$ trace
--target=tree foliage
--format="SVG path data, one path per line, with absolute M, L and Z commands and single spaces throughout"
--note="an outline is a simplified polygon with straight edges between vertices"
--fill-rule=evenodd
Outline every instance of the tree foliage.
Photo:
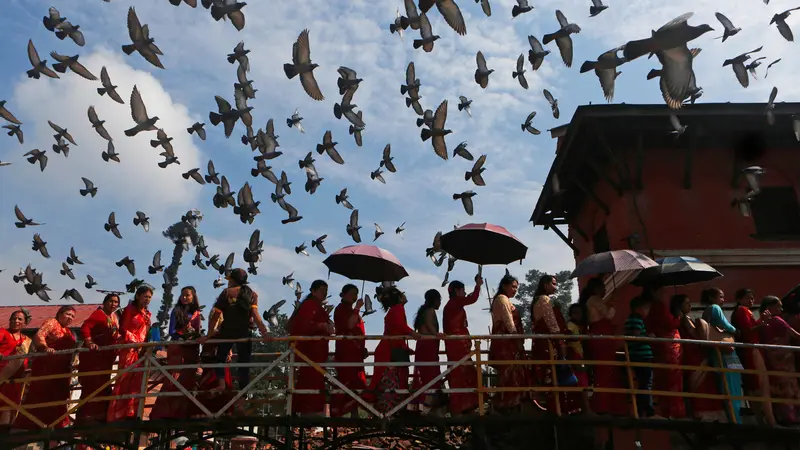
M 269 342 L 254 342 L 253 349 L 253 361 L 261 363 L 268 364 L 276 359 L 275 353 L 282 353 L 289 349 L 289 343 L 285 341 L 271 341 Z M 285 378 L 288 374 L 284 364 L 279 364 L 263 378 L 257 382 L 254 388 L 257 391 L 286 388 L 286 383 Z M 288 335 L 287 328 L 288 316 L 285 314 L 278 314 L 277 319 L 277 326 L 269 324 L 271 336 L 280 337 L 284 337 Z M 271 411 L 269 407 L 264 407 L 261 412 L 270 415 L 282 415 L 285 411 Z M 264 394 L 254 394 L 255 398 L 266 399 L 268 396 Z M 260 373 L 260 368 L 250 374 L 253 375 Z
M 530 309 L 539 280 L 546 273 L 536 269 L 532 269 L 526 273 L 524 280 L 521 280 L 516 298 L 518 304 L 521 309 L 521 317 L 525 330 L 530 331 L 532 326 L 530 314 Z M 554 273 L 557 283 L 557 291 L 550 297 L 554 304 L 559 305 L 566 318 L 568 306 L 573 302 L 572 296 L 573 280 L 569 278 L 571 271 L 565 270 Z

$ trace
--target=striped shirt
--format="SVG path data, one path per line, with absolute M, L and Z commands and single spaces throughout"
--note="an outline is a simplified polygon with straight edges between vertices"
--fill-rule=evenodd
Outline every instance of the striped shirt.
M 650 342 L 634 341 L 628 341 L 628 348 L 631 361 L 648 361 L 653 360 L 653 354 Z M 624 333 L 627 336 L 642 337 L 648 337 L 643 318 L 638 313 L 631 313 L 624 323 Z

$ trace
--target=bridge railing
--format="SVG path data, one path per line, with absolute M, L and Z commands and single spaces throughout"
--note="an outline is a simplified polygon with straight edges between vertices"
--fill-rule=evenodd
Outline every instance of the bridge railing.
M 486 406 L 492 395 L 504 392 L 548 393 L 561 392 L 619 393 L 630 400 L 631 415 L 637 419 L 636 394 L 648 394 L 657 397 L 680 397 L 686 399 L 710 399 L 723 401 L 730 416 L 735 419 L 733 412 L 735 401 L 771 404 L 787 404 L 800 407 L 800 399 L 764 395 L 738 395 L 734 395 L 724 376 L 720 377 L 721 392 L 715 394 L 635 389 L 635 367 L 714 373 L 718 376 L 730 372 L 756 376 L 764 383 L 769 383 L 770 377 L 799 378 L 800 373 L 718 367 L 710 364 L 695 365 L 634 362 L 630 359 L 629 344 L 633 342 L 666 343 L 702 347 L 707 356 L 714 356 L 717 361 L 722 361 L 723 349 L 740 348 L 756 349 L 765 355 L 771 352 L 789 352 L 798 357 L 799 347 L 789 346 L 735 343 L 678 339 L 643 338 L 623 336 L 573 335 L 482 335 L 433 337 L 424 335 L 421 339 L 468 340 L 472 342 L 471 352 L 457 361 L 419 362 L 334 362 L 331 353 L 327 362 L 315 362 L 296 348 L 298 342 L 309 341 L 365 340 L 369 343 L 381 340 L 415 340 L 409 337 L 391 336 L 270 337 L 264 339 L 210 340 L 207 344 L 248 341 L 259 342 L 284 342 L 289 347 L 282 352 L 254 353 L 254 359 L 269 359 L 265 361 L 173 365 L 165 364 L 156 349 L 179 345 L 197 345 L 192 341 L 171 341 L 109 346 L 101 350 L 117 350 L 125 348 L 138 348 L 141 354 L 136 363 L 123 368 L 89 372 L 78 372 L 76 363 L 71 372 L 9 380 L 5 382 L 22 383 L 96 375 L 111 375 L 108 383 L 79 399 L 74 398 L 34 404 L 16 404 L 0 393 L 0 411 L 12 411 L 27 417 L 42 428 L 52 428 L 87 403 L 129 398 L 139 399 L 138 407 L 139 417 L 145 418 L 145 410 L 151 406 L 150 399 L 161 397 L 182 397 L 195 406 L 208 418 L 217 418 L 232 412 L 232 408 L 243 408 L 266 401 L 253 396 L 263 396 L 268 401 L 282 398 L 285 402 L 285 414 L 291 414 L 294 395 L 316 393 L 345 394 L 357 402 L 362 410 L 377 418 L 389 419 L 426 393 L 475 393 L 478 398 L 478 415 L 488 414 Z M 335 367 L 377 367 L 402 366 L 406 367 L 441 366 L 441 374 L 418 389 L 398 389 L 393 391 L 407 396 L 389 411 L 380 411 L 361 397 L 362 392 L 348 388 L 336 375 Z M 555 375 L 551 385 L 500 387 L 487 381 L 495 377 L 493 367 L 508 365 L 532 366 L 547 365 L 556 373 L 556 365 L 618 366 L 626 378 L 627 386 L 623 388 L 560 386 Z M 211 370 L 219 367 L 232 369 L 243 367 L 251 368 L 251 382 L 236 392 L 222 407 L 212 409 L 201 399 L 208 391 L 196 390 L 194 384 L 188 386 L 174 376 L 181 369 Z M 568 342 L 598 340 L 617 342 L 621 350 L 617 360 L 553 360 L 553 342 L 560 340 Z M 488 360 L 488 351 L 491 340 L 525 339 L 527 347 L 549 345 L 551 359 Z M 100 396 L 102 392 L 125 373 L 145 373 L 140 392 L 121 396 Z M 453 370 L 466 365 L 476 365 L 477 377 L 475 387 L 434 389 L 438 382 L 446 380 Z M 297 375 L 294 368 L 311 367 L 324 376 L 331 389 L 316 390 L 296 388 Z M 35 409 L 66 404 L 67 412 L 51 423 L 44 423 L 32 413 Z M 5 357 L 6 361 L 21 359 L 48 358 L 48 353 L 34 353 L 26 355 Z M 546 408 L 558 416 L 562 414 L 559 396 L 553 395 L 554 404 Z M 78 358 L 90 349 L 80 348 L 55 353 L 76 353 Z M 279 386 L 268 385 L 266 389 L 260 388 L 262 380 L 280 381 Z M 178 390 L 163 392 L 157 386 L 171 384 Z M 81 387 L 73 381 L 73 393 Z M 284 375 L 273 375 L 276 368 Z M 153 383 L 154 378 L 162 381 Z

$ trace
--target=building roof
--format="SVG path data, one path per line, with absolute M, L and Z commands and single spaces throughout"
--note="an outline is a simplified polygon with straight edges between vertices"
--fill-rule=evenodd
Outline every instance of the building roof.
M 46 305 L 31 305 L 9 306 L 0 306 L 0 326 L 7 327 L 7 320 L 11 313 L 21 308 L 27 309 L 30 313 L 32 317 L 31 322 L 24 328 L 27 330 L 34 330 L 40 328 L 44 321 L 50 318 L 54 318 L 59 308 L 66 305 L 62 304 L 48 304 Z M 96 310 L 102 305 L 100 304 L 71 304 L 75 309 L 76 315 L 70 327 L 77 328 Z
M 579 106 L 561 139 L 560 146 L 531 218 L 534 225 L 548 225 L 555 219 L 565 223 L 570 214 L 576 212 L 586 196 L 586 190 L 591 190 L 599 177 L 597 172 L 612 160 L 625 159 L 621 154 L 648 148 L 685 148 L 690 140 L 698 145 L 735 149 L 758 147 L 763 148 L 780 146 L 795 148 L 799 146 L 792 132 L 792 116 L 800 113 L 800 103 L 776 103 L 774 111 L 776 122 L 773 127 L 768 124 L 765 115 L 766 103 L 709 103 L 684 106 L 680 111 L 672 111 L 665 105 L 646 104 L 642 105 L 620 104 Z M 681 123 L 687 127 L 685 135 L 675 141 L 669 118 L 672 114 L 677 115 Z M 563 126 L 552 129 L 555 138 L 564 133 Z M 555 195 L 553 181 L 555 177 L 559 193 Z

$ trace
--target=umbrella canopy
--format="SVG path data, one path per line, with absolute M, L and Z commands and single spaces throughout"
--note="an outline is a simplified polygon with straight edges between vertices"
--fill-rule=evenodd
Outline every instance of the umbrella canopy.
M 657 266 L 656 262 L 641 253 L 631 250 L 614 250 L 590 255 L 578 264 L 575 270 L 571 273 L 570 278 L 586 276 L 593 276 L 603 274 L 641 270 Z
M 407 271 L 392 253 L 384 249 L 371 245 L 351 245 L 339 249 L 323 261 L 330 271 L 354 280 L 360 280 L 373 282 L 392 281 L 398 281 L 408 275 Z
M 800 295 L 800 285 L 798 285 L 790 291 L 785 295 L 783 296 L 781 300 L 784 305 L 790 302 L 796 301 Z
M 527 247 L 504 227 L 485 223 L 479 224 L 467 224 L 445 234 L 441 238 L 441 248 L 456 259 L 482 265 L 500 264 L 505 265 L 525 258 L 527 251 Z
M 637 286 L 642 286 L 648 284 L 656 284 L 662 286 L 682 286 L 690 284 L 709 281 L 722 276 L 722 274 L 709 265 L 696 258 L 692 257 L 676 256 L 657 259 L 658 266 L 645 269 L 630 283 Z

